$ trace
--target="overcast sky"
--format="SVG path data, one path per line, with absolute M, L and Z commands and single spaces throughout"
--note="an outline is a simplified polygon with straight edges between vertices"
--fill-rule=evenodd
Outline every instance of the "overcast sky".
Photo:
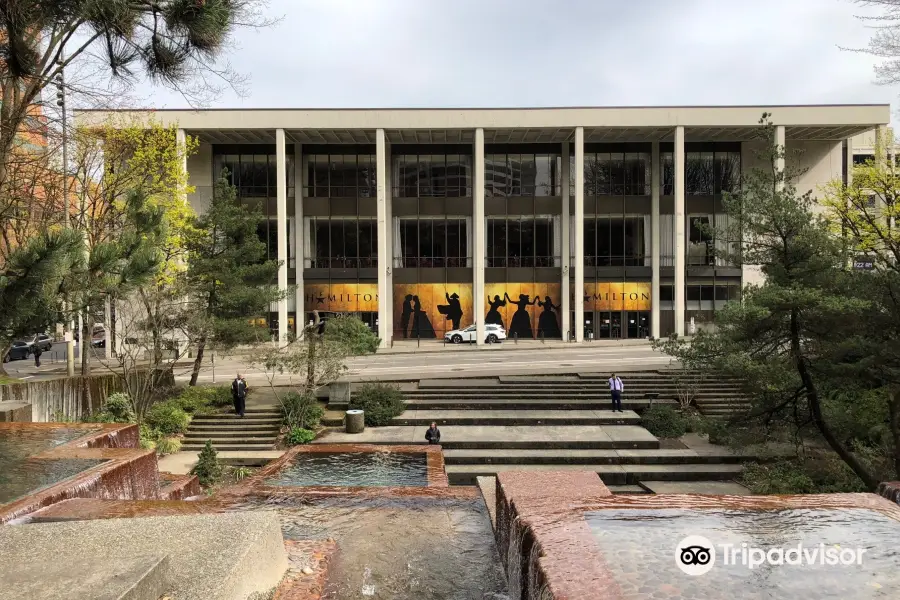
M 811 103 L 896 103 L 900 90 L 874 85 L 873 57 L 841 51 L 837 46 L 864 47 L 871 32 L 853 16 L 864 10 L 848 0 L 487 0 L 270 0 L 270 13 L 284 18 L 276 27 L 260 31 L 239 31 L 228 59 L 236 70 L 252 77 L 248 97 L 225 93 L 212 107 L 450 107 L 606 105 L 689 105 Z M 146 106 L 177 108 L 188 105 L 179 95 L 141 85 L 137 91 Z

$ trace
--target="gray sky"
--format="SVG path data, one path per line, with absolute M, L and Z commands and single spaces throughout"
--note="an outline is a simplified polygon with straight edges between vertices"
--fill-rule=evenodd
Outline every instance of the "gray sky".
M 215 107 L 373 107 L 634 105 L 860 103 L 896 102 L 900 90 L 874 85 L 873 57 L 841 51 L 837 46 L 864 47 L 871 33 L 853 17 L 864 10 L 847 0 L 495 0 L 271 0 L 270 13 L 283 16 L 283 21 L 271 29 L 239 32 L 228 59 L 236 70 L 251 77 L 249 97 L 226 94 L 211 105 Z M 146 106 L 175 108 L 187 106 L 177 94 L 140 85 L 136 91 Z

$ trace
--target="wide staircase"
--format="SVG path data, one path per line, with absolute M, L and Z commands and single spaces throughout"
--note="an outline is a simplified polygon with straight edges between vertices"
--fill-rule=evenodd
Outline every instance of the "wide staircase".
M 672 372 L 660 371 L 618 372 L 624 383 L 623 413 L 611 412 L 606 374 L 582 374 L 422 380 L 415 384 L 406 384 L 407 410 L 391 422 L 397 438 L 423 444 L 424 431 L 433 420 L 441 428 L 446 469 L 452 485 L 474 485 L 477 477 L 490 476 L 505 470 L 595 470 L 613 491 L 621 493 L 645 493 L 644 481 L 720 481 L 733 479 L 740 474 L 742 458 L 725 448 L 707 447 L 700 452 L 674 440 L 661 442 L 640 426 L 639 412 L 656 403 L 674 405 L 690 391 L 695 402 L 705 414 L 720 416 L 747 406 L 739 381 L 721 378 L 715 380 L 679 370 L 677 381 Z M 329 409 L 344 410 L 347 406 L 330 404 Z
M 246 451 L 273 450 L 282 422 L 281 414 L 277 409 L 267 407 L 251 408 L 247 407 L 243 418 L 233 414 L 220 414 L 197 416 L 193 418 L 182 442 L 181 451 L 201 451 L 207 440 L 211 440 L 216 451 Z

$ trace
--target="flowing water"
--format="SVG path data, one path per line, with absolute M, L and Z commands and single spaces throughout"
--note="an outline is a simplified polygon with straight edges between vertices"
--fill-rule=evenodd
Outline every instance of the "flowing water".
M 76 439 L 92 432 L 92 429 L 64 427 L 54 428 L 24 428 L 0 429 L 0 504 L 7 503 L 31 492 L 35 492 L 66 479 L 103 462 L 102 460 L 67 459 L 37 460 L 30 457 Z
M 357 497 L 308 500 L 285 498 L 265 500 L 244 499 L 233 509 L 275 508 L 279 514 L 285 539 L 336 539 L 339 548 L 330 565 L 325 598 L 332 600 L 506 600 L 506 582 L 498 557 L 487 513 L 481 498 L 369 498 Z
M 379 452 L 300 453 L 273 477 L 267 480 L 265 485 L 292 486 L 395 486 L 400 487 L 427 486 L 427 456 L 422 453 Z
M 900 599 L 900 546 L 897 539 L 897 522 L 875 511 L 859 509 L 801 509 L 748 511 L 738 510 L 605 510 L 587 513 L 585 517 L 626 600 L 736 598 L 755 600 L 790 598 L 842 599 Z M 704 536 L 714 548 L 713 565 L 707 573 L 694 576 L 683 574 L 676 561 L 676 547 L 686 536 Z M 742 544 L 767 551 L 772 548 L 795 549 L 801 542 L 807 556 L 815 558 L 815 564 L 760 565 L 751 570 L 743 563 Z M 819 564 L 818 556 L 809 553 L 835 547 L 837 551 L 864 548 L 860 565 Z M 726 564 L 724 544 L 732 544 L 738 554 Z

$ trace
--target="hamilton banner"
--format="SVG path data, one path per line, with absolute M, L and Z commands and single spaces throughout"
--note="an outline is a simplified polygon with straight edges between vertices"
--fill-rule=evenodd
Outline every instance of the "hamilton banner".
M 647 282 L 585 282 L 583 302 L 585 310 L 600 311 L 651 311 L 651 284 Z
M 492 323 L 501 325 L 505 328 L 510 339 L 561 339 L 560 311 L 561 307 L 560 284 L 552 283 L 489 283 L 485 285 L 486 295 L 484 307 L 485 323 Z
M 473 322 L 473 313 L 472 284 L 448 283 L 423 283 L 418 284 L 393 284 L 393 318 L 395 339 L 429 339 L 442 338 L 445 332 L 466 327 Z
M 343 313 L 348 312 L 377 312 L 378 304 L 377 283 L 333 283 L 331 284 L 305 284 L 304 289 L 304 307 L 307 312 L 314 311 Z

